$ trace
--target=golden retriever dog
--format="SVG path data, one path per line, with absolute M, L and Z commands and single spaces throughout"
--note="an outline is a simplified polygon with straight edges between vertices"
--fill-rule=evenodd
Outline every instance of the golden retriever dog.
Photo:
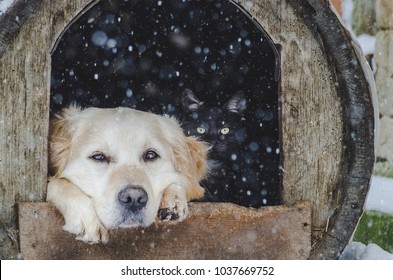
M 167 116 L 161 116 L 128 108 L 103 109 L 93 108 L 82 110 L 75 106 L 62 110 L 51 122 L 50 153 L 49 159 L 51 176 L 48 185 L 47 200 L 53 203 L 63 215 L 65 221 L 64 230 L 77 235 L 77 239 L 90 243 L 108 242 L 108 230 L 120 227 L 148 226 L 154 222 L 157 216 L 164 220 L 182 220 L 187 216 L 188 210 L 187 201 L 203 197 L 204 190 L 199 184 L 206 171 L 206 156 L 208 148 L 204 143 L 190 137 L 186 137 L 176 120 Z

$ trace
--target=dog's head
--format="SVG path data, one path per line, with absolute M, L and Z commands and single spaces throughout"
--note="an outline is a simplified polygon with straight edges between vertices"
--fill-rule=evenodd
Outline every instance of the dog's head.
M 73 107 L 64 110 L 53 119 L 51 123 L 50 154 L 50 170 L 54 177 L 67 179 L 75 185 L 92 199 L 98 216 L 106 228 L 128 227 L 140 225 L 147 226 L 153 222 L 157 214 L 163 191 L 169 186 L 175 184 L 184 189 L 188 200 L 200 198 L 204 191 L 199 182 L 205 174 L 206 145 L 193 138 L 184 136 L 183 132 L 176 120 L 167 116 L 161 116 L 127 108 L 105 109 L 91 108 L 83 110 Z

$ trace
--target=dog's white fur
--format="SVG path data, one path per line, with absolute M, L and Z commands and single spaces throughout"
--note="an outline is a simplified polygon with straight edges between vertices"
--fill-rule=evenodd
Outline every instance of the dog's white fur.
M 73 106 L 64 110 L 51 121 L 50 154 L 50 169 L 53 175 L 49 180 L 47 197 L 63 214 L 65 221 L 64 230 L 76 234 L 78 239 L 91 243 L 108 242 L 108 229 L 120 227 L 148 226 L 154 222 L 158 212 L 162 208 L 182 221 L 188 213 L 187 201 L 202 197 L 204 192 L 198 182 L 205 176 L 207 146 L 193 138 L 185 136 L 177 121 L 172 118 L 126 108 L 106 109 L 90 108 L 82 110 Z M 141 209 L 127 209 L 119 200 L 119 193 L 127 187 L 146 191 L 147 197 L 146 205 Z M 146 156 L 147 151 L 152 151 L 159 156 L 149 160 Z

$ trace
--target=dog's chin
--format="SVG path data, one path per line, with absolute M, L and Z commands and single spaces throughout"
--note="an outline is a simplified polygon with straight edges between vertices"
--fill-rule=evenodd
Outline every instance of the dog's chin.
M 137 216 L 135 217 L 130 217 L 126 219 L 123 219 L 123 222 L 119 224 L 118 228 L 131 228 L 138 227 L 142 226 L 142 227 L 146 226 L 143 217 Z
M 134 221 L 126 221 L 122 223 L 117 227 L 120 228 L 132 228 L 141 227 L 145 227 L 148 226 L 143 223 L 138 222 Z
M 148 219 L 141 213 L 126 213 L 128 214 L 124 214 L 120 217 L 119 218 L 107 223 L 104 222 L 105 227 L 109 229 L 122 228 L 146 227 L 150 225 L 154 222 L 154 219 Z

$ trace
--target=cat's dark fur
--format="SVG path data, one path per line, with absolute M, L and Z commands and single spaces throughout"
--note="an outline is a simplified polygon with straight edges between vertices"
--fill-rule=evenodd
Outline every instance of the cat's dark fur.
M 185 134 L 195 136 L 211 145 L 208 160 L 209 175 L 207 179 L 203 184 L 206 190 L 205 201 L 228 201 L 243 204 L 236 199 L 236 190 L 232 189 L 236 186 L 236 172 L 234 169 L 234 164 L 239 156 L 239 146 L 245 141 L 246 135 L 246 131 L 244 128 L 244 122 L 243 113 L 246 109 L 246 100 L 243 91 L 237 92 L 231 97 L 227 101 L 222 107 L 205 106 L 203 102 L 198 99 L 190 89 L 185 89 L 182 95 L 182 105 L 184 114 L 183 127 Z

